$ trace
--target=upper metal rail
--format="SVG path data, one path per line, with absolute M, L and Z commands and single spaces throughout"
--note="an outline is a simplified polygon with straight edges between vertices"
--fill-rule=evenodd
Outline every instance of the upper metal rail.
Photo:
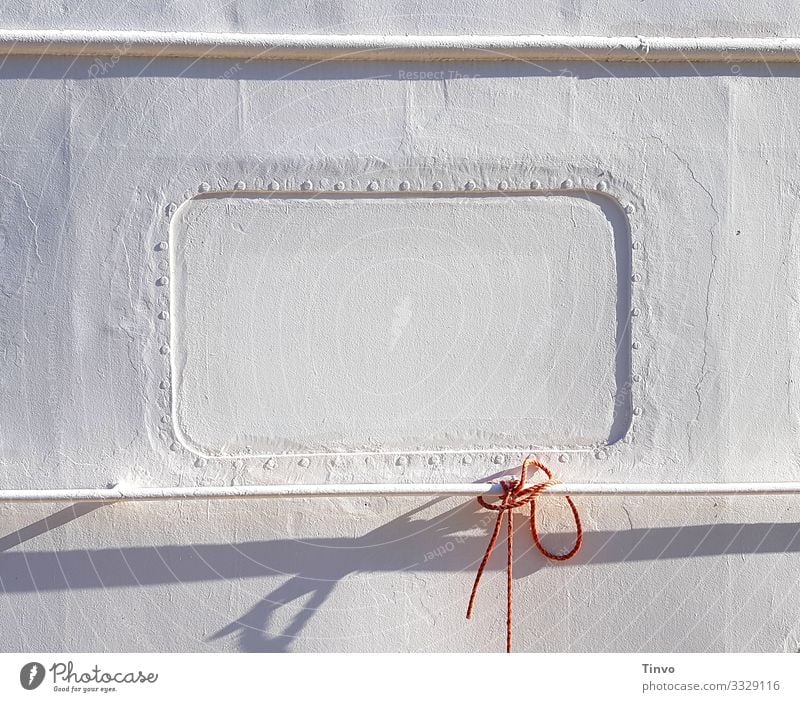
M 530 61 L 663 62 L 800 63 L 800 38 L 710 37 L 622 36 L 615 37 L 535 35 L 460 35 L 456 36 L 414 35 L 334 35 L 140 31 L 0 29 L 0 55 L 32 55 L 130 57 L 259 60 L 291 60 L 314 61 L 341 60 L 444 61 Z

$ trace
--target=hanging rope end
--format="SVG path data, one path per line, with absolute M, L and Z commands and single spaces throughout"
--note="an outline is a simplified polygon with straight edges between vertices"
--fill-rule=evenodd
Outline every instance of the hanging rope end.
M 523 463 L 519 479 L 515 480 L 501 481 L 503 492 L 501 500 L 496 503 L 487 502 L 482 496 L 477 498 L 480 505 L 485 508 L 497 512 L 497 519 L 487 548 L 477 572 L 467 609 L 466 618 L 471 620 L 478 587 L 490 557 L 496 545 L 504 516 L 507 512 L 507 605 L 506 652 L 510 653 L 512 649 L 512 602 L 513 530 L 512 516 L 514 510 L 527 504 L 530 509 L 530 527 L 535 546 L 547 560 L 562 562 L 573 558 L 581 548 L 583 539 L 583 528 L 579 513 L 570 496 L 565 497 L 574 518 L 576 529 L 575 545 L 567 552 L 560 555 L 550 551 L 541 543 L 536 523 L 535 498 L 549 487 L 558 482 L 547 467 L 529 456 Z M 526 488 L 527 474 L 529 466 L 544 472 L 547 477 L 545 481 Z

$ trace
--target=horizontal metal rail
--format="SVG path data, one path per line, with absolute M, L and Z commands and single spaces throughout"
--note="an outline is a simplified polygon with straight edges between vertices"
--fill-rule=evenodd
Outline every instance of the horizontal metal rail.
M 307 497 L 418 496 L 488 496 L 501 494 L 503 488 L 497 483 L 443 484 L 341 484 L 319 485 L 278 485 L 171 487 L 141 487 L 118 485 L 112 488 L 98 489 L 0 490 L 0 503 L 17 502 L 110 502 L 188 500 L 245 499 Z M 562 483 L 548 487 L 541 496 L 590 496 L 594 497 L 635 496 L 715 496 L 800 495 L 800 482 L 752 482 L 746 483 Z
M 633 36 L 607 37 L 591 36 L 520 35 L 516 36 L 482 35 L 437 36 L 429 35 L 325 35 L 139 31 L 0 29 L 0 55 L 43 55 L 105 57 L 174 57 L 204 59 L 325 61 L 330 60 L 459 61 L 528 61 L 719 62 L 742 63 L 780 62 L 800 63 L 800 37 L 760 38 Z

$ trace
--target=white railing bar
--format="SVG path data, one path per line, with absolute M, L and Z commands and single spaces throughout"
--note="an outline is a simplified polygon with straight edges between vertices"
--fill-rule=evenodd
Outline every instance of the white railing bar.
M 755 37 L 575 36 L 535 35 L 471 35 L 449 36 L 421 35 L 325 35 L 226 33 L 185 31 L 169 32 L 131 30 L 109 31 L 104 30 L 0 29 L 0 54 L 123 57 L 167 57 L 262 60 L 295 60 L 492 61 L 515 60 L 690 62 L 781 62 L 800 63 L 800 37 Z
M 180 487 L 142 487 L 118 485 L 111 488 L 8 490 L 0 490 L 0 503 L 17 502 L 104 502 L 241 499 L 305 497 L 412 496 L 464 496 L 499 495 L 503 489 L 496 483 L 442 484 L 359 484 L 212 486 Z M 567 495 L 600 497 L 627 496 L 713 496 L 800 495 L 800 482 L 749 482 L 738 483 L 563 483 L 549 487 L 542 495 L 555 497 Z

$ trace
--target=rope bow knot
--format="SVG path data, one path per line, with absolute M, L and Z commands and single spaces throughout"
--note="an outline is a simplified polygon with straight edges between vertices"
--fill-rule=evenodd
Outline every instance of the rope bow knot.
M 568 552 L 560 554 L 552 552 L 542 544 L 537 528 L 535 501 L 540 494 L 560 481 L 554 479 L 550 470 L 540 462 L 528 457 L 523 463 L 519 480 L 504 480 L 500 482 L 503 492 L 500 502 L 494 503 L 487 502 L 481 495 L 477 499 L 481 506 L 498 513 L 494 528 L 485 553 L 478 569 L 469 601 L 466 617 L 470 619 L 472 615 L 478 588 L 485 569 L 498 540 L 504 515 L 508 512 L 507 527 L 507 606 L 506 629 L 506 651 L 510 654 L 512 647 L 512 608 L 513 530 L 513 510 L 528 504 L 530 508 L 530 525 L 532 537 L 536 547 L 545 558 L 555 561 L 566 561 L 575 556 L 581 548 L 583 537 L 583 530 L 580 516 L 571 496 L 564 496 L 572 512 L 576 528 L 576 535 L 574 545 Z M 532 465 L 535 470 L 540 470 L 547 476 L 548 480 L 526 487 L 528 470 Z

